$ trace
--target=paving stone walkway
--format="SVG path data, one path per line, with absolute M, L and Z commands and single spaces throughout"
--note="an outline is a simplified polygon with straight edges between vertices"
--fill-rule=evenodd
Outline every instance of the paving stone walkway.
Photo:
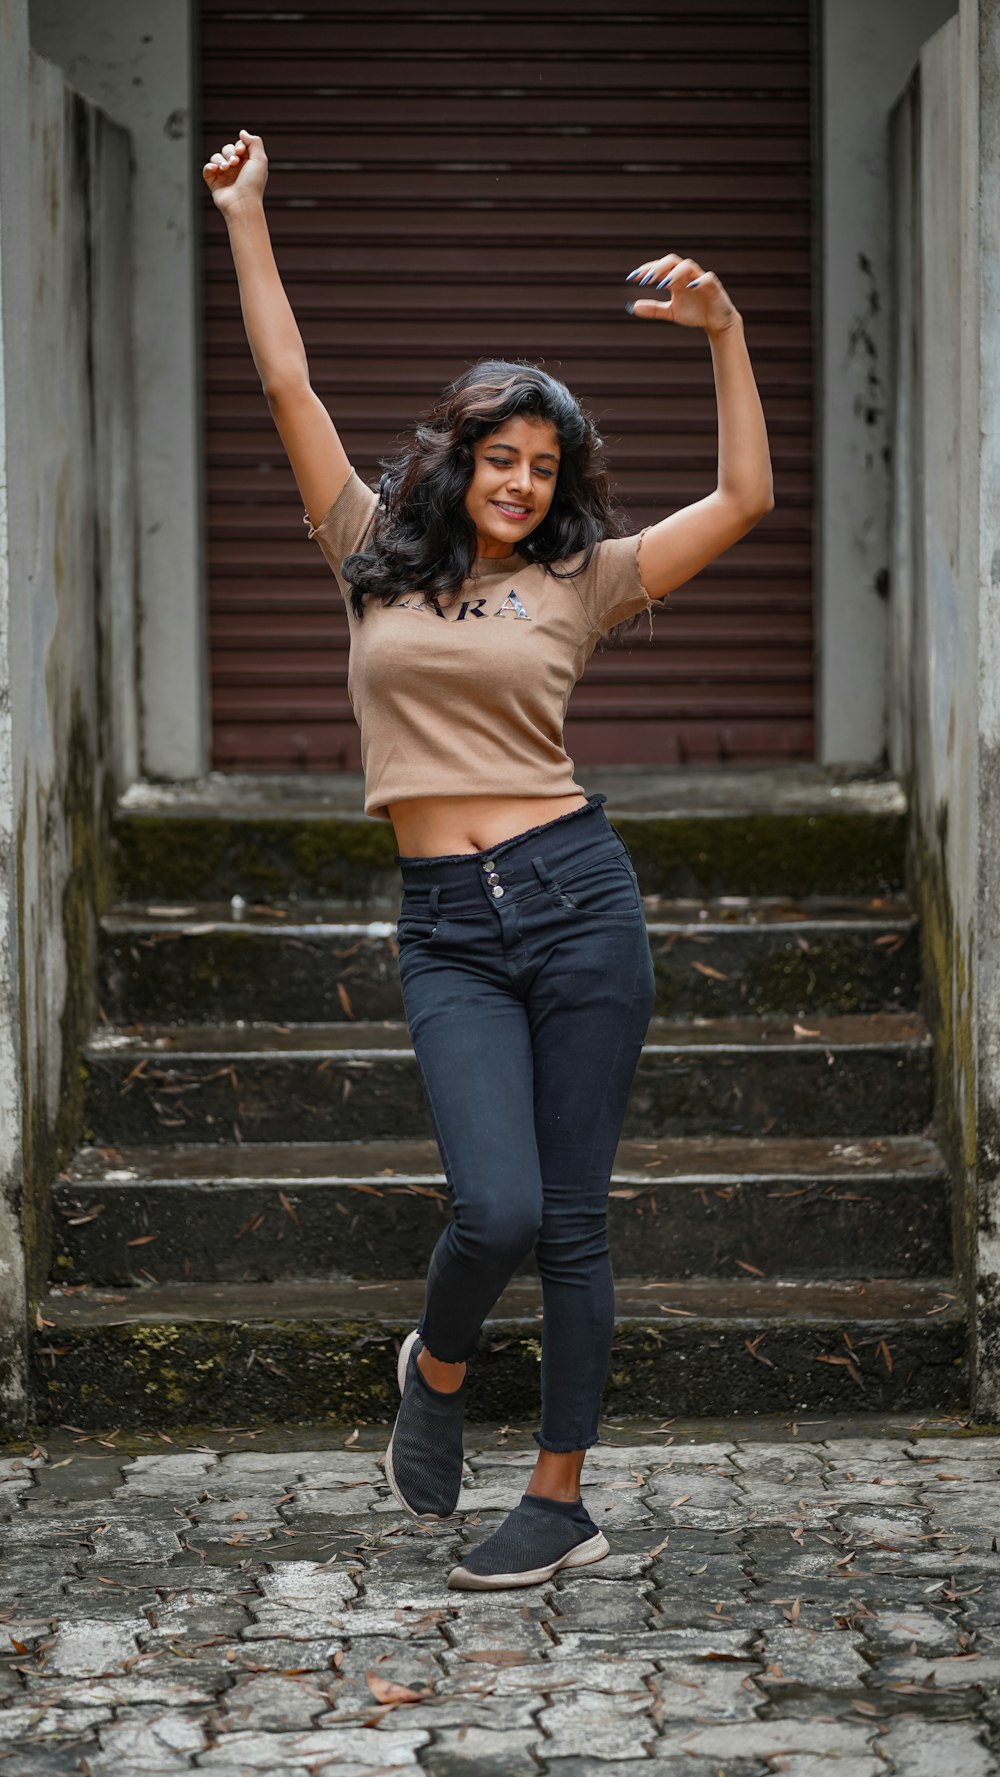
M 448 1591 L 446 1571 L 518 1501 L 536 1456 L 528 1433 L 508 1427 L 467 1427 L 465 1483 L 454 1520 L 424 1526 L 396 1506 L 379 1467 L 386 1428 L 251 1435 L 222 1429 L 189 1436 L 75 1434 L 67 1427 L 38 1446 L 4 1450 L 0 1464 L 0 1777 L 174 1776 L 179 1771 L 373 1777 L 400 1770 L 510 1777 L 623 1777 L 652 1769 L 658 1777 L 888 1777 L 989 1777 L 1000 1768 L 1000 1440 L 948 1419 L 919 1421 L 607 1425 L 587 1460 L 583 1496 L 613 1549 L 602 1563 L 542 1586 L 482 1595 Z

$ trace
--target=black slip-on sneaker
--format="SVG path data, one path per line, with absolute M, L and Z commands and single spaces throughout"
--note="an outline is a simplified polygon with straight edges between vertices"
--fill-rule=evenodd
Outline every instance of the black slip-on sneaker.
M 503 1589 L 539 1583 L 552 1577 L 559 1569 L 579 1567 L 598 1561 L 610 1552 L 608 1541 L 594 1523 L 581 1500 L 571 1514 L 539 1496 L 526 1493 L 498 1529 L 470 1551 L 463 1562 L 448 1574 L 448 1588 L 467 1590 Z
M 411 1515 L 419 1518 L 442 1519 L 454 1514 L 461 1488 L 463 1465 L 463 1428 L 467 1379 L 451 1394 L 432 1389 L 420 1371 L 416 1360 L 421 1344 L 416 1328 L 403 1342 L 397 1362 L 397 1379 L 402 1399 L 384 1459 L 384 1471 L 394 1496 Z

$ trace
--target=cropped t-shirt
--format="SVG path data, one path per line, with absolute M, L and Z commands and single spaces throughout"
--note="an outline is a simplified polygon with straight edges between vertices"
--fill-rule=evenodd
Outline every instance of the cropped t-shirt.
M 637 549 L 643 532 L 597 543 L 587 569 L 573 579 L 558 578 L 519 556 L 477 558 L 473 573 L 459 591 L 430 602 L 421 593 L 404 591 L 388 600 L 366 598 L 362 619 L 355 618 L 341 562 L 363 548 L 378 508 L 378 496 L 353 472 L 319 526 L 310 527 L 338 581 L 349 619 L 348 695 L 359 726 L 367 815 L 388 820 L 390 803 L 425 796 L 496 795 L 554 797 L 580 792 L 562 738 L 569 696 L 600 636 L 636 612 L 653 606 L 640 578 Z M 580 564 L 583 551 L 555 565 L 560 570 Z

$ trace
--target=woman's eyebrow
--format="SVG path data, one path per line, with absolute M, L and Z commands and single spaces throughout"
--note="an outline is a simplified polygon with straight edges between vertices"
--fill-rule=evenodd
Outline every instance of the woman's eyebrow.
M 500 442 L 490 446 L 490 448 L 510 451 L 512 454 L 516 454 L 516 447 L 510 444 Z M 538 461 L 545 457 L 557 463 L 561 459 L 553 453 L 547 452 L 541 452 L 537 454 Z

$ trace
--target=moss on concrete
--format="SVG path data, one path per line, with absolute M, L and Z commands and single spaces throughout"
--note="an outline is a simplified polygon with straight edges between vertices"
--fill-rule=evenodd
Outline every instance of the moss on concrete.
M 60 1356 L 35 1363 L 33 1407 L 39 1419 L 85 1426 L 170 1427 L 208 1422 L 391 1424 L 398 1404 L 395 1370 L 397 1348 L 408 1330 L 391 1316 L 377 1322 L 337 1320 L 170 1321 L 59 1328 Z M 613 1415 L 657 1412 L 762 1412 L 790 1406 L 847 1409 L 965 1408 L 964 1328 L 955 1314 L 927 1320 L 850 1323 L 866 1385 L 860 1390 L 839 1370 L 818 1361 L 818 1352 L 841 1348 L 844 1327 L 772 1314 L 760 1319 L 771 1367 L 752 1361 L 745 1348 L 748 1323 L 701 1320 L 668 1327 L 632 1318 L 617 1322 L 603 1409 Z M 470 1375 L 469 1415 L 473 1420 L 517 1423 L 534 1420 L 539 1408 L 539 1343 L 535 1321 L 487 1326 Z M 873 1353 L 880 1335 L 890 1340 L 895 1362 L 890 1373 Z
M 126 899 L 228 900 L 235 894 L 263 901 L 291 896 L 330 895 L 348 897 L 392 893 L 397 876 L 395 836 L 387 823 L 370 823 L 345 818 L 293 819 L 195 817 L 131 814 L 117 817 L 114 832 L 114 855 L 119 897 Z
M 933 1040 L 935 1129 L 952 1181 L 952 1239 L 957 1284 L 966 1306 L 976 1301 L 976 1072 L 971 960 L 973 949 L 973 929 L 962 932 L 956 917 L 948 882 L 945 817 L 941 817 L 933 838 L 921 833 L 914 822 L 911 870 L 914 902 L 920 918 L 923 1011 Z M 970 1316 L 970 1337 L 974 1340 L 974 1322 Z
M 847 896 L 899 892 L 905 873 L 905 817 L 841 812 L 798 814 L 760 812 L 657 819 L 617 816 L 609 809 L 609 818 L 629 849 L 643 892 L 681 895 L 838 894 Z
M 51 1185 L 56 1173 L 65 1168 L 81 1138 L 87 1070 L 79 1058 L 97 1014 L 95 986 L 97 924 L 113 897 L 108 845 L 116 795 L 105 773 L 99 777 L 88 721 L 77 697 L 71 712 L 64 762 L 54 781 L 37 802 L 38 845 L 57 844 L 56 834 L 63 830 L 68 865 L 59 909 L 50 912 L 61 923 L 66 987 L 59 1022 L 59 1089 L 52 1115 L 48 1110 L 44 1083 L 50 1071 L 46 1047 L 55 1034 L 44 1028 L 29 1032 L 28 1007 L 39 1004 L 36 995 L 37 964 L 26 949 L 25 909 L 37 896 L 37 884 L 28 882 L 26 866 L 27 816 L 24 798 L 16 845 L 23 1160 L 22 1215 L 29 1306 L 32 1313 L 49 1275 L 52 1241 Z M 42 908 L 38 928 L 45 932 L 48 910 Z
M 389 823 L 335 816 L 281 819 L 127 813 L 118 816 L 113 829 L 119 896 L 139 900 L 153 898 L 227 900 L 235 893 L 259 899 L 337 895 L 347 898 L 392 895 L 399 888 L 395 838 Z M 903 816 L 832 812 L 807 814 L 767 813 L 651 818 L 612 815 L 612 823 L 630 849 L 643 892 L 672 895 L 753 894 L 887 894 L 900 890 L 904 873 L 905 831 Z

